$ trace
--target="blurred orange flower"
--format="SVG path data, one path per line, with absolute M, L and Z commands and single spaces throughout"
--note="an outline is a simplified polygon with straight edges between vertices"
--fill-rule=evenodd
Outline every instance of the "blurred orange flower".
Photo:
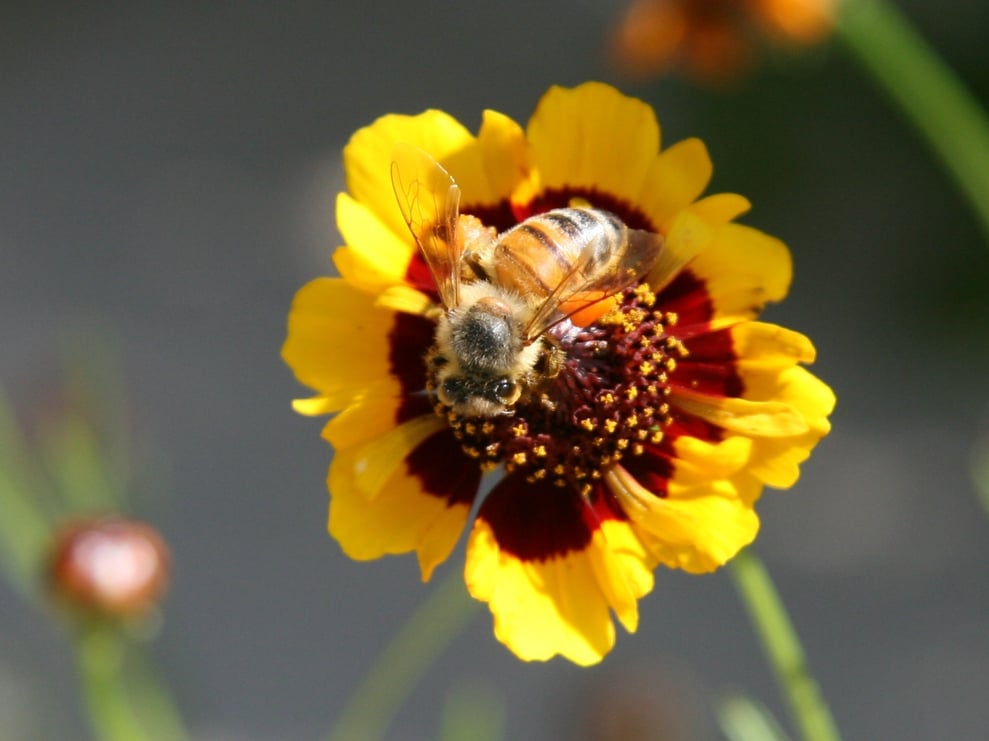
M 809 46 L 823 40 L 831 30 L 837 0 L 634 0 L 612 33 L 610 41 L 611 56 L 619 68 L 628 74 L 650 76 L 665 72 L 678 65 L 685 67 L 693 76 L 706 81 L 722 81 L 736 77 L 749 69 L 757 56 L 762 37 L 785 46 Z

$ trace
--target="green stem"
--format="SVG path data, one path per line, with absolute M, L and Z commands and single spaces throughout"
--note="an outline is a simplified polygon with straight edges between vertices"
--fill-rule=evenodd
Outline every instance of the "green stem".
M 81 621 L 73 637 L 82 688 L 94 736 L 104 741 L 182 741 L 188 737 L 169 692 L 159 681 L 145 657 L 117 625 L 96 621 Z
M 92 626 L 81 629 L 75 643 L 83 690 L 94 736 L 105 741 L 151 741 L 151 737 L 134 712 L 126 694 L 122 679 L 125 645 L 113 631 L 103 626 Z
M 989 120 L 979 103 L 895 6 L 883 0 L 845 0 L 838 15 L 837 35 L 914 125 L 941 162 L 974 211 L 986 237 L 989 241 Z
M 840 736 L 829 709 L 808 667 L 801 645 L 785 608 L 768 573 L 760 560 L 751 551 L 742 551 L 731 563 L 731 571 L 736 587 L 753 623 L 795 721 L 805 741 L 839 741 Z
M 371 741 L 380 738 L 401 705 L 435 659 L 459 634 L 478 611 L 479 604 L 467 596 L 461 571 L 453 570 L 431 593 L 377 658 L 341 713 L 329 735 L 330 741 Z

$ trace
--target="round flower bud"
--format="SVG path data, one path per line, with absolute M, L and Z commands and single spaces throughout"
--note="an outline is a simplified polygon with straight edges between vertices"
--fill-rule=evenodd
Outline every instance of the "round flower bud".
M 57 532 L 50 559 L 49 575 L 54 592 L 66 603 L 87 613 L 113 618 L 122 618 L 139 616 L 157 603 L 167 586 L 170 560 L 169 552 L 161 536 L 148 525 L 114 516 L 72 521 Z

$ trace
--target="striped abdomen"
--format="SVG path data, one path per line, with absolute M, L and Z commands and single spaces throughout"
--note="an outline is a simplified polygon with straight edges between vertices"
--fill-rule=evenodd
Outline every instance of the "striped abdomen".
M 579 282 L 586 282 L 617 260 L 628 248 L 628 229 L 618 217 L 609 212 L 588 208 L 562 208 L 531 217 L 501 235 L 493 251 L 491 262 L 491 277 L 496 284 L 527 298 L 546 298 L 576 266 L 579 272 Z

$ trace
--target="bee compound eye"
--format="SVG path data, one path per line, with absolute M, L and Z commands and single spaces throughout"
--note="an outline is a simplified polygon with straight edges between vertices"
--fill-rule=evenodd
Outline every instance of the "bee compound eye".
M 465 396 L 465 388 L 463 382 L 457 379 L 452 378 L 448 378 L 439 386 L 439 394 L 441 401 L 447 404 L 452 404 L 463 400 Z
M 511 403 L 515 401 L 519 395 L 518 384 L 506 378 L 496 382 L 494 389 L 494 393 L 502 402 Z

